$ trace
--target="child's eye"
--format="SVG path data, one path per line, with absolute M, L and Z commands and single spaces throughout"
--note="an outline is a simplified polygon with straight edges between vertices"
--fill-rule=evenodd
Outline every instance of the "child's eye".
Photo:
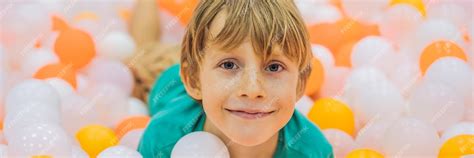
M 283 70 L 283 66 L 281 64 L 275 63 L 271 63 L 273 64 L 268 65 L 266 69 L 266 71 L 275 72 L 279 72 Z
M 225 69 L 232 70 L 237 69 L 238 67 L 234 62 L 230 61 L 225 61 L 227 62 L 224 62 L 219 65 L 220 67 Z

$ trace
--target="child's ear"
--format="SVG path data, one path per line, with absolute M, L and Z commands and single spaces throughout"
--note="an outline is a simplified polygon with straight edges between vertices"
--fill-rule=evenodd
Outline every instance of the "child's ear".
M 199 87 L 195 87 L 191 85 L 194 85 L 190 83 L 193 81 L 190 81 L 189 76 L 184 73 L 182 67 L 180 70 L 180 77 L 188 94 L 189 95 L 193 98 L 197 100 L 202 100 L 202 98 L 201 91 Z

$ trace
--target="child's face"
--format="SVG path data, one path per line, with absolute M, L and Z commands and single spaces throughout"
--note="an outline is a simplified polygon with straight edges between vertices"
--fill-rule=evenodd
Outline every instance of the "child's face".
M 280 52 L 275 52 L 270 58 L 269 63 L 264 63 L 253 50 L 252 46 L 250 42 L 244 42 L 242 45 L 230 51 L 223 51 L 218 49 L 218 47 L 209 46 L 204 56 L 200 73 L 201 91 L 204 110 L 211 124 L 222 132 L 230 139 L 234 142 L 247 146 L 252 146 L 260 144 L 274 136 L 290 119 L 294 111 L 294 104 L 297 98 L 296 93 L 298 78 L 298 68 L 296 64 L 286 57 Z

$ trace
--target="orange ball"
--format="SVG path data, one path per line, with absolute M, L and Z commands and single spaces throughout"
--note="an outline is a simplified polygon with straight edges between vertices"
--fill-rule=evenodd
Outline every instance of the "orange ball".
M 342 44 L 346 43 L 349 41 L 357 41 L 367 36 L 372 35 L 379 35 L 378 27 L 375 25 L 366 25 L 359 22 L 351 19 L 346 18 L 338 21 L 334 23 L 326 23 L 309 26 L 308 29 L 310 36 L 311 43 L 320 44 L 328 48 L 333 52 L 336 52 Z
M 186 25 L 189 21 L 191 19 L 194 8 L 197 6 L 198 1 L 196 0 L 178 0 L 180 1 L 174 0 L 157 0 L 158 2 L 159 7 L 169 12 L 173 15 L 179 18 L 181 24 Z
M 150 120 L 150 117 L 148 116 L 134 116 L 127 118 L 122 121 L 116 126 L 115 131 L 116 134 L 119 139 L 123 136 L 128 132 L 135 129 L 139 129 L 146 128 L 147 125 Z
M 83 31 L 75 29 L 67 29 L 60 32 L 56 40 L 54 47 L 55 52 L 58 56 L 61 62 L 65 64 L 71 64 L 73 68 L 78 69 L 82 68 L 86 65 L 95 57 L 96 53 L 96 49 L 92 37 L 87 33 Z
M 55 78 L 60 78 L 64 80 L 70 84 L 73 88 L 76 88 L 77 86 L 76 77 L 76 73 L 74 69 L 73 70 L 72 65 L 66 65 L 59 63 L 55 64 L 53 64 L 47 65 L 43 67 L 35 73 L 33 77 L 37 79 L 42 79 Z
M 380 153 L 371 149 L 357 149 L 352 151 L 345 157 L 348 158 L 384 158 L 384 156 Z
M 330 129 L 330 128 L 342 130 L 348 134 L 354 136 L 355 132 L 355 117 L 351 109 L 344 103 L 334 99 L 328 98 L 324 98 L 316 101 L 308 114 L 308 119 L 317 125 L 322 129 Z
M 424 75 L 426 71 L 432 63 L 434 63 L 437 59 L 448 56 L 457 57 L 465 61 L 467 61 L 467 57 L 462 48 L 461 48 L 456 44 L 452 42 L 448 41 L 437 41 L 427 46 L 423 51 L 420 58 L 419 62 L 420 70 Z
M 358 41 L 350 41 L 348 42 L 343 44 L 338 50 L 335 55 L 335 65 L 341 67 L 349 67 L 349 69 L 352 65 L 351 62 L 351 58 L 352 50 L 354 46 Z
M 322 64 L 318 59 L 314 58 L 312 60 L 312 70 L 310 75 L 307 81 L 306 85 L 305 94 L 309 96 L 312 96 L 316 94 L 320 89 L 323 83 L 324 79 L 324 69 Z
M 462 134 L 464 135 L 459 135 L 452 138 L 446 141 L 442 146 L 439 153 L 438 158 L 443 158 L 462 157 L 463 155 L 467 155 L 474 154 L 474 135 L 470 134 Z

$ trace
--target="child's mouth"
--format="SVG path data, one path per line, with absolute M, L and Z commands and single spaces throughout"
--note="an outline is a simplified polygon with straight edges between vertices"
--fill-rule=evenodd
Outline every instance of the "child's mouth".
M 228 108 L 224 109 L 232 114 L 245 119 L 257 119 L 269 116 L 270 115 L 276 111 L 264 112 L 248 110 L 236 110 L 226 109 Z

